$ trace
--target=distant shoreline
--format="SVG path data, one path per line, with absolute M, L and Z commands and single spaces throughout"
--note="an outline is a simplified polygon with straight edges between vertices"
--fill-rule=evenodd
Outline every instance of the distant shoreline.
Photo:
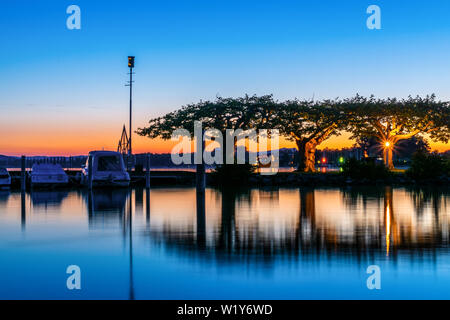
M 233 184 L 233 181 L 225 185 L 221 185 L 215 180 L 213 175 L 209 173 L 206 175 L 208 187 L 223 187 L 227 188 L 244 187 L 335 187 L 358 186 L 411 186 L 415 187 L 428 186 L 448 187 L 450 184 L 450 177 L 446 176 L 432 179 L 416 181 L 403 172 L 393 172 L 388 178 L 372 179 L 352 179 L 339 172 L 318 173 L 280 172 L 274 175 L 262 175 L 257 173 L 250 175 L 247 181 L 240 180 Z M 180 168 L 175 170 L 169 170 L 162 168 L 153 168 L 151 171 L 151 186 L 181 186 L 190 187 L 195 186 L 195 169 L 188 170 Z M 132 172 L 131 176 L 132 180 L 132 186 L 145 186 L 145 175 L 141 173 Z M 11 170 L 12 182 L 11 188 L 14 189 L 20 188 L 20 170 Z M 70 188 L 84 188 L 76 182 L 77 173 L 81 170 L 68 170 L 67 172 L 71 178 Z

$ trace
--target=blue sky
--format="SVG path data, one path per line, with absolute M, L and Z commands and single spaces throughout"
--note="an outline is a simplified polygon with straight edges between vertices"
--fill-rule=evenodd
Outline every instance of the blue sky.
M 0 119 L 0 126 L 7 127 L 34 124 L 36 128 L 66 121 L 68 126 L 92 125 L 103 122 L 104 130 L 117 128 L 118 133 L 127 116 L 128 90 L 123 86 L 127 78 L 126 56 L 136 55 L 135 81 L 135 123 L 143 126 L 149 117 L 161 115 L 184 104 L 215 97 L 273 93 L 278 99 L 347 97 L 355 94 L 402 97 L 435 93 L 442 99 L 450 99 L 450 49 L 450 2 L 445 0 L 415 1 L 398 0 L 394 1 L 335 0 L 309 1 L 99 1 L 19 1 L 3 1 L 0 11 L 0 71 L 0 112 L 10 115 Z M 81 30 L 67 30 L 66 25 L 66 7 L 76 3 L 81 9 Z M 372 4 L 380 5 L 382 30 L 370 30 L 366 28 L 367 7 Z

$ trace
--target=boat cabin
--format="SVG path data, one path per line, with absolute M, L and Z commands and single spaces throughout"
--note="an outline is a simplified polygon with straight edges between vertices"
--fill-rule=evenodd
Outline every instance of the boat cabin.
M 118 152 L 108 151 L 91 151 L 89 154 L 86 164 L 82 170 L 82 184 L 88 184 L 89 174 L 89 170 L 92 170 L 92 182 L 93 186 L 127 187 L 130 183 L 130 177 L 125 167 L 122 154 Z M 90 158 L 92 161 L 92 168 L 89 168 Z
M 67 185 L 69 181 L 68 175 L 66 174 L 61 165 L 57 164 L 42 163 L 40 164 L 33 164 L 31 172 L 29 173 L 31 186 L 60 186 Z
M 0 168 L 0 188 L 9 188 L 11 184 L 11 177 L 8 171 L 4 168 Z

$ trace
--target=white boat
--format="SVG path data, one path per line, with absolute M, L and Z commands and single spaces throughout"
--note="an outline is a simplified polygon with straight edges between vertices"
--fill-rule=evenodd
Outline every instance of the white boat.
M 8 171 L 4 168 L 0 168 L 0 188 L 9 188 L 11 184 L 11 177 Z
M 60 164 L 51 164 L 45 163 L 43 164 L 33 164 L 32 169 L 30 175 L 30 179 L 31 185 L 35 187 L 40 186 L 63 186 L 68 184 L 69 180 L 68 175 L 64 171 Z
M 130 183 L 130 177 L 125 167 L 122 155 L 118 152 L 108 151 L 90 151 L 86 164 L 82 169 L 81 176 L 81 183 L 87 186 L 89 178 L 89 170 L 92 170 L 92 185 L 95 186 L 122 187 L 128 187 Z M 92 168 L 89 168 L 89 159 L 92 159 Z

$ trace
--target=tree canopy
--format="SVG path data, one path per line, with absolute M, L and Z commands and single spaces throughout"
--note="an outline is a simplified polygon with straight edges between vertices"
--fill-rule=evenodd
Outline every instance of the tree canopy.
M 393 168 L 392 155 L 393 150 L 398 142 L 420 134 L 427 134 L 432 140 L 437 141 L 448 142 L 450 135 L 450 124 L 449 103 L 436 100 L 434 95 L 427 96 L 424 98 L 418 97 L 399 100 L 394 98 L 382 99 L 376 99 L 372 96 L 368 98 L 358 96 L 345 100 L 345 112 L 349 120 L 347 130 L 353 133 L 353 138 L 370 137 L 375 137 L 387 150 L 383 153 L 385 160 L 390 168 Z
M 314 102 L 312 101 L 304 101 L 295 100 L 285 102 L 282 106 L 278 108 L 276 124 L 277 128 L 289 139 L 294 140 L 300 154 L 299 171 L 311 172 L 315 171 L 315 152 L 317 147 L 330 136 L 339 134 L 339 129 L 344 126 L 345 115 L 342 108 L 342 102 L 338 100 L 327 100 Z
M 448 142 L 450 135 L 450 113 L 449 102 L 437 101 L 434 95 L 399 100 L 394 98 L 376 99 L 372 96 L 367 98 L 357 95 L 353 98 L 316 101 L 308 101 L 292 100 L 281 102 L 274 100 L 272 95 L 254 96 L 246 96 L 238 98 L 218 98 L 213 101 L 202 101 L 184 106 L 161 117 L 151 119 L 147 127 L 138 129 L 137 134 L 154 138 L 170 139 L 176 129 L 183 128 L 194 134 L 194 121 L 201 121 L 204 129 L 217 129 L 223 133 L 228 129 L 277 129 L 288 139 L 295 141 L 300 155 L 299 171 L 315 171 L 315 149 L 330 136 L 337 135 L 344 130 L 352 133 L 352 137 L 359 141 L 370 139 L 376 139 L 380 145 L 387 145 L 384 155 L 389 165 L 392 166 L 392 152 L 398 142 L 419 135 L 425 135 L 436 141 Z
M 201 121 L 203 129 L 216 129 L 222 132 L 224 137 L 227 129 L 240 130 L 272 128 L 274 114 L 273 112 L 274 108 L 277 103 L 273 99 L 273 95 L 255 96 L 247 96 L 236 98 L 225 98 L 219 97 L 214 101 L 201 101 L 198 103 L 185 105 L 180 109 L 149 121 L 149 125 L 144 128 L 138 128 L 137 134 L 154 138 L 170 139 L 175 130 L 181 128 L 188 130 L 193 136 L 194 132 L 194 121 Z M 225 158 L 225 151 L 223 155 Z
M 185 105 L 180 109 L 157 118 L 151 119 L 147 127 L 138 129 L 137 134 L 154 138 L 159 137 L 165 139 L 170 139 L 173 132 L 179 128 L 184 128 L 193 134 L 194 130 L 194 121 L 201 121 L 205 129 L 212 128 L 217 129 L 223 132 L 227 129 L 240 129 L 245 130 L 253 128 L 263 128 L 271 125 L 272 109 L 276 103 L 273 99 L 272 95 L 258 96 L 246 96 L 239 98 L 225 98 L 219 97 L 214 101 L 201 101 L 198 103 Z

